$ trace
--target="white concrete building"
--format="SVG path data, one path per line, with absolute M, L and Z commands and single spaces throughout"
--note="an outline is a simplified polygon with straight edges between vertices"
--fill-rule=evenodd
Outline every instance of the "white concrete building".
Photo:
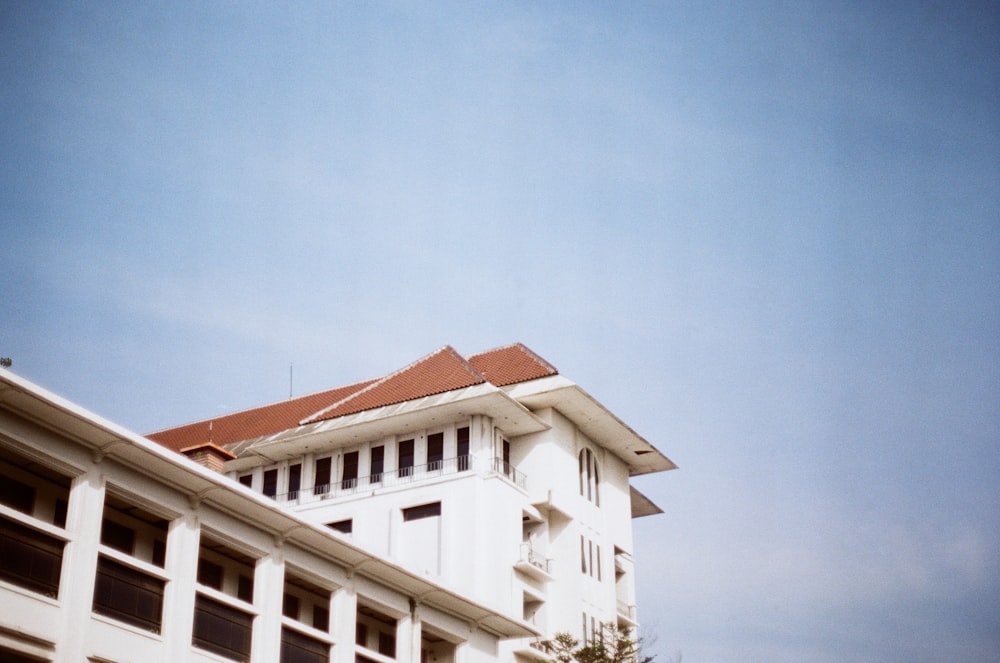
M 504 601 L 482 601 L 444 585 L 446 555 L 431 555 L 445 546 L 421 541 L 448 536 L 461 543 L 448 524 L 452 513 L 469 506 L 455 504 L 452 494 L 438 496 L 422 476 L 400 503 L 412 511 L 392 517 L 392 537 L 367 535 L 400 556 L 402 542 L 420 537 L 420 556 L 395 561 L 356 545 L 371 525 L 348 505 L 356 498 L 338 485 L 329 504 L 336 517 L 358 517 L 358 536 L 352 539 L 325 527 L 317 501 L 285 495 L 282 503 L 260 494 L 269 468 L 252 467 L 256 492 L 168 449 L 102 419 L 10 373 L 0 369 L 0 662 L 55 661 L 63 663 L 156 663 L 160 662 L 349 663 L 486 663 L 507 655 L 508 642 L 541 635 L 518 611 L 497 608 Z M 317 465 L 313 450 L 302 449 L 309 457 L 305 479 L 310 497 L 323 497 L 309 482 Z M 233 475 L 243 475 L 258 456 L 250 450 L 234 461 Z M 191 453 L 208 465 L 226 455 L 212 446 Z M 290 463 L 284 459 L 270 465 L 280 466 L 283 492 L 289 492 Z M 491 500 L 502 492 L 484 482 L 472 490 Z M 406 570 L 404 561 L 412 567 L 433 566 L 431 574 Z M 464 517 L 485 510 L 485 502 L 462 512 Z M 337 441 L 338 472 L 346 449 Z M 440 516 L 432 515 L 431 501 L 441 503 Z M 276 441 L 287 449 L 301 443 Z
M 499 658 L 506 661 L 539 659 L 538 641 L 562 631 L 587 639 L 601 623 L 637 626 L 631 519 L 661 511 L 629 484 L 631 476 L 675 468 L 671 461 L 588 394 L 527 348 L 517 344 L 464 358 L 448 346 L 386 377 L 150 434 L 150 439 L 215 465 L 232 480 L 266 496 L 301 520 L 337 531 L 343 539 L 517 622 L 530 624 L 542 637 L 527 633 L 500 643 Z

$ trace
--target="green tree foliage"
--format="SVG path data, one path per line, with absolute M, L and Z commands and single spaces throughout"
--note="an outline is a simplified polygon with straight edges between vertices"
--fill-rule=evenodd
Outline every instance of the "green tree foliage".
M 7 357 L 0 357 L 0 367 L 6 368 L 10 368 L 12 365 L 12 359 Z
M 558 633 L 553 639 L 542 643 L 543 649 L 552 655 L 560 663 L 651 663 L 654 657 L 643 655 L 641 651 L 641 641 L 633 639 L 629 630 L 616 624 L 602 624 L 599 630 L 590 641 L 582 643 L 566 633 Z

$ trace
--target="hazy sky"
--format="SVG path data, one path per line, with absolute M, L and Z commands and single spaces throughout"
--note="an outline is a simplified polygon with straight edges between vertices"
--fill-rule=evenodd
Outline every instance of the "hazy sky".
M 297 395 L 382 375 L 450 343 L 465 355 L 521 340 L 590 392 L 679 464 L 679 471 L 635 480 L 667 513 L 636 521 L 640 616 L 660 663 L 792 662 L 1000 662 L 1000 5 L 993 3 L 295 3 L 174 3 L 0 3 L 0 355 L 14 358 L 14 371 L 120 424 L 145 432 L 287 397 L 291 362 Z

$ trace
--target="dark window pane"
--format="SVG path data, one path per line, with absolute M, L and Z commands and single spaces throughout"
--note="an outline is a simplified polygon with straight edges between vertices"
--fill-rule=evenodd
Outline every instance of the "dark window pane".
M 283 599 L 283 615 L 297 620 L 299 617 L 300 605 L 299 598 L 293 595 L 285 593 Z
M 253 475 L 251 474 L 244 474 L 246 475 L 239 476 L 238 480 L 240 484 L 245 486 L 249 488 L 252 487 L 252 483 Z
M 468 470 L 470 465 L 469 458 L 469 427 L 457 428 L 457 445 L 458 471 L 464 471 Z
M 263 494 L 269 497 L 275 497 L 277 492 L 277 470 L 275 469 L 264 471 L 263 484 Z
M 414 440 L 408 440 L 400 441 L 398 445 L 398 462 L 399 476 L 411 476 L 414 464 Z
M 443 457 L 443 441 L 444 437 L 443 433 L 436 433 L 428 436 L 427 459 L 428 470 L 436 470 L 441 468 Z
M 66 500 L 62 499 L 56 499 L 54 507 L 53 524 L 59 527 L 65 528 L 66 524 L 68 505 Z
M 403 509 L 403 517 L 404 521 L 410 521 L 425 518 L 439 516 L 441 515 L 441 502 L 436 502 L 423 505 Z
M 367 625 L 359 622 L 360 623 L 356 623 L 356 644 L 367 647 L 367 633 L 368 635 Z
M 0 519 L 0 578 L 24 588 L 49 596 L 54 597 L 58 594 L 64 542 L 32 529 L 4 519 Z
M 345 534 L 351 534 L 353 527 L 353 523 L 352 519 L 348 519 L 339 521 L 326 524 L 330 528 Z
M 331 457 L 326 457 L 317 460 L 315 468 L 315 479 L 316 493 L 323 493 L 327 492 L 327 488 L 331 480 Z
M 329 613 L 328 609 L 317 605 L 313 607 L 313 615 L 312 626 L 317 629 L 323 631 L 327 631 L 329 628 Z
M 241 611 L 199 595 L 196 598 L 192 644 L 197 647 L 237 661 L 247 661 L 250 655 L 252 627 L 252 616 Z
M 115 549 L 130 555 L 133 554 L 135 542 L 135 532 L 131 528 L 108 519 L 102 520 L 101 543 Z
M 10 477 L 5 476 L 0 478 L 0 503 L 27 514 L 31 514 L 34 508 L 35 494 L 35 490 L 32 486 L 25 484 Z
M 93 608 L 94 612 L 158 633 L 160 630 L 164 581 L 106 558 L 100 556 L 98 563 Z
M 289 466 L 289 476 L 288 495 L 289 499 L 296 499 L 301 486 L 301 472 L 302 468 L 301 464 L 296 464 Z
M 323 663 L 329 660 L 329 646 L 322 642 L 290 629 L 282 629 L 282 637 L 280 655 L 280 663 Z
M 358 473 L 359 455 L 358 451 L 344 453 L 343 460 L 342 488 L 355 488 L 357 481 Z
M 238 580 L 237 597 L 242 600 L 252 604 L 253 598 L 253 580 L 248 576 L 240 574 Z
M 382 480 L 382 476 L 384 469 L 384 446 L 377 446 L 371 448 L 371 470 L 370 474 L 371 478 L 371 482 L 376 483 Z
M 162 568 L 165 564 L 165 542 L 159 539 L 155 539 L 152 544 L 152 562 L 153 564 Z
M 223 566 L 204 559 L 199 559 L 197 574 L 197 582 L 208 587 L 221 591 L 223 586 Z
M 396 640 L 394 634 L 383 632 L 379 632 L 379 636 L 378 649 L 379 653 L 389 657 L 394 658 L 396 649 Z

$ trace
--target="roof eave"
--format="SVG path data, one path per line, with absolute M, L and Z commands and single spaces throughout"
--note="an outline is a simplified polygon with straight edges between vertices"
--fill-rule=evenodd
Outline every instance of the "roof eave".
M 512 437 L 546 430 L 549 426 L 536 416 L 526 407 L 492 384 L 484 383 L 300 426 L 242 445 L 237 452 L 240 458 L 227 464 L 226 469 L 241 469 L 249 464 L 242 460 L 257 456 L 276 461 L 313 452 L 321 445 L 325 449 L 345 446 L 390 435 L 401 435 L 442 425 L 476 414 L 486 415 L 493 419 L 496 426 Z
M 676 469 L 676 465 L 653 445 L 642 437 L 593 397 L 575 383 L 560 375 L 556 375 L 507 386 L 503 389 L 514 399 L 533 410 L 549 407 L 556 409 L 578 426 L 581 431 L 597 443 L 610 450 L 625 463 L 631 476 Z

